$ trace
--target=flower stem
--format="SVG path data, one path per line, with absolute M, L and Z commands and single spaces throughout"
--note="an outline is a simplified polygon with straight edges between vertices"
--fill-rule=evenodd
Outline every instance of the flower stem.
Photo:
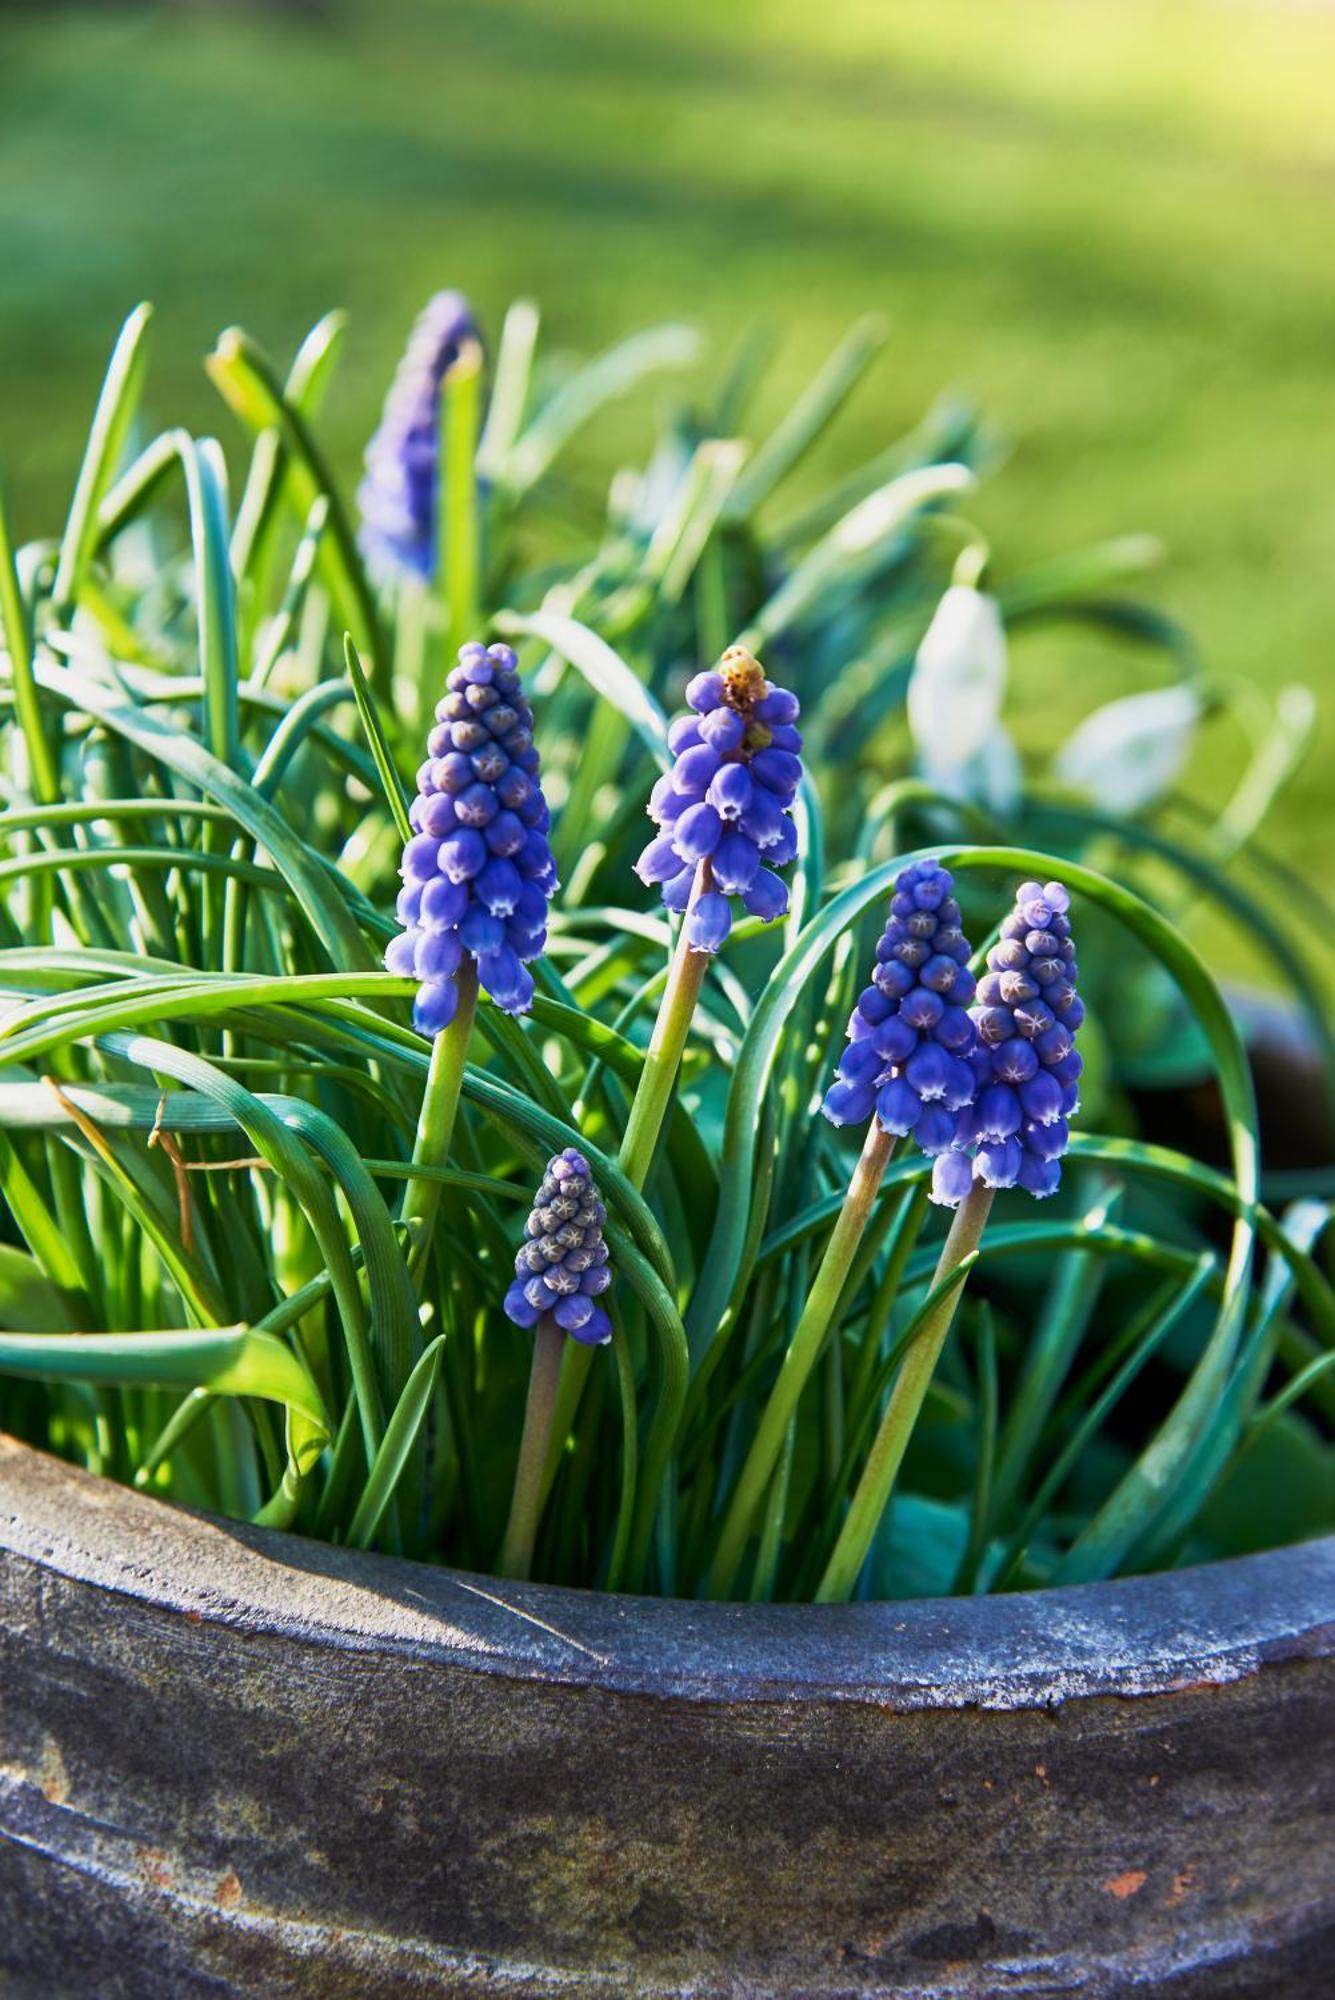
M 478 990 L 477 969 L 471 955 L 465 954 L 457 973 L 458 1006 L 451 1024 L 435 1037 L 414 1143 L 412 1167 L 442 1167 L 447 1164 L 466 1062 L 467 1050 L 476 1011 Z M 443 1184 L 434 1178 L 412 1176 L 406 1183 L 399 1217 L 405 1223 L 417 1218 L 421 1227 L 409 1256 L 415 1272 L 427 1261 Z
M 708 1595 L 726 1598 L 733 1589 L 757 1512 L 767 1492 L 795 1407 L 829 1335 L 849 1271 L 893 1151 L 895 1140 L 874 1117 L 804 1308 L 761 1416 L 726 1514 L 709 1579 Z
M 537 1323 L 525 1416 L 508 1521 L 497 1565 L 501 1577 L 523 1580 L 529 1576 L 543 1500 L 544 1471 L 553 1424 L 560 1373 L 566 1338 L 550 1314 L 544 1314 Z
M 647 1182 L 671 1099 L 694 1011 L 710 962 L 710 955 L 690 948 L 685 918 L 678 936 L 666 984 L 619 1153 L 619 1165 L 634 1187 L 642 1190 Z M 711 875 L 708 859 L 699 862 L 690 900 L 691 908 L 710 887 Z
M 844 1602 L 851 1595 L 889 1499 L 893 1485 L 954 1316 L 962 1284 L 947 1290 L 922 1324 L 900 1367 L 888 1404 L 842 1528 L 816 1593 L 816 1602 Z M 934 1293 L 963 1260 L 976 1252 L 993 1200 L 993 1190 L 976 1180 L 954 1217 L 935 1270 L 931 1288 Z
M 675 1085 L 696 1002 L 709 966 L 710 955 L 689 949 L 684 919 L 671 961 L 659 1009 L 618 1156 L 618 1163 L 632 1186 L 642 1190 L 650 1174 Z M 559 1442 L 569 1435 L 596 1351 L 571 1341 L 562 1374 L 545 1474 L 543 1498 L 549 1492 L 557 1471 Z M 690 901 L 691 906 L 710 888 L 711 872 L 707 858 L 698 864 Z

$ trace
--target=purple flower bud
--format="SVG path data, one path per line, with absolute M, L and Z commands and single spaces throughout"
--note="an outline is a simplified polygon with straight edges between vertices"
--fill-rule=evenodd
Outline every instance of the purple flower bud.
M 996 1141 L 985 1142 L 979 1145 L 975 1162 L 977 1174 L 986 1186 L 995 1189 L 1005 1189 L 1015 1186 L 1018 1181 L 1023 1150 L 1018 1139 L 1012 1136 Z
M 440 942 L 452 935 L 476 957 L 496 951 L 505 942 L 504 922 L 480 902 L 470 904 L 461 922 L 457 934 L 440 934 Z
M 682 861 L 676 850 L 673 837 L 664 835 L 657 838 L 646 846 L 635 865 L 635 872 L 646 885 L 661 884 L 674 878 L 682 870 Z
M 407 843 L 403 851 L 401 873 L 406 881 L 424 884 L 436 873 L 441 842 L 424 833 L 417 835 Z
M 793 824 L 786 816 L 783 808 L 773 794 L 762 787 L 753 785 L 749 799 L 741 814 L 741 828 L 753 839 L 762 850 L 770 851 L 780 839 L 784 828 Z
M 440 870 L 451 882 L 462 883 L 475 877 L 486 864 L 487 849 L 480 833 L 472 828 L 465 827 L 460 829 L 439 844 L 438 861 Z
M 1020 1102 L 1014 1090 L 1004 1083 L 996 1083 L 989 1086 L 979 1094 L 974 1109 L 973 1127 L 980 1139 L 989 1142 L 1004 1140 L 1019 1131 L 1023 1121 Z
M 665 773 L 656 782 L 651 792 L 648 807 L 649 816 L 661 826 L 673 823 L 689 803 L 684 796 L 675 790 L 670 772 Z
M 493 1000 L 505 1012 L 515 1014 L 526 1012 L 531 1004 L 534 988 L 532 976 L 520 962 L 518 955 L 503 937 L 497 945 L 479 953 L 477 961 L 480 981 Z
M 384 955 L 384 963 L 387 970 L 396 976 L 410 978 L 415 976 L 415 947 L 418 934 L 410 930 L 395 937 L 389 942 Z
M 675 789 L 692 798 L 702 798 L 720 767 L 720 755 L 709 746 L 703 744 L 684 751 L 677 761 L 673 775 Z
M 952 1058 L 936 1041 L 926 1041 L 921 1043 L 909 1057 L 905 1066 L 905 1077 L 923 1101 L 944 1100 L 952 1080 Z
M 760 863 L 757 847 L 743 832 L 726 832 L 719 841 L 712 855 L 711 869 L 714 882 L 724 895 L 744 894 L 756 878 Z
M 945 1005 L 938 994 L 921 985 L 916 985 L 900 1003 L 900 1016 L 911 1028 L 920 1033 L 930 1033 L 944 1017 Z
M 780 687 L 771 686 L 755 705 L 754 713 L 757 720 L 768 725 L 777 726 L 789 726 L 797 721 L 800 711 L 798 700 L 792 693 Z
M 585 1156 L 573 1146 L 551 1158 L 526 1224 L 525 1240 L 515 1260 L 516 1279 L 504 1296 L 504 1312 L 516 1326 L 531 1327 L 548 1311 L 557 1325 L 583 1344 L 600 1345 L 611 1339 L 612 1325 L 605 1311 L 593 1301 L 611 1282 L 604 1232 L 605 1212 Z
M 743 902 L 748 913 L 767 923 L 786 916 L 789 906 L 789 891 L 786 883 L 768 869 L 761 867 L 751 885 L 743 894 Z
M 756 752 L 752 764 L 753 774 L 760 783 L 784 800 L 789 800 L 794 796 L 801 782 L 802 770 L 800 759 L 789 752 L 768 747 Z
M 477 893 L 490 911 L 499 916 L 508 917 L 516 909 L 524 885 L 517 869 L 511 861 L 495 856 L 483 867 L 476 881 Z
M 530 1304 L 523 1284 L 517 1281 L 506 1292 L 503 1303 L 503 1310 L 512 1323 L 522 1328 L 528 1328 L 536 1324 L 540 1314 L 537 1308 Z
M 438 874 L 423 888 L 420 905 L 422 922 L 429 929 L 451 929 L 456 928 L 469 903 L 469 891 L 466 884 L 453 882 L 443 875 Z
M 687 705 L 699 714 L 705 714 L 723 704 L 726 698 L 725 682 L 720 671 L 698 672 L 687 685 L 686 694 Z
M 798 847 L 798 836 L 796 824 L 790 815 L 785 814 L 781 819 L 778 833 L 768 845 L 761 843 L 767 863 L 775 869 L 785 867 L 795 858 Z
M 682 915 L 687 910 L 694 887 L 696 869 L 690 866 L 682 866 L 676 875 L 663 884 L 661 893 L 664 906 L 673 914 Z
M 947 1050 L 956 1053 L 970 1050 L 974 1046 L 975 1030 L 967 1009 L 958 1005 L 947 1005 L 933 1030 L 934 1039 Z
M 1022 1153 L 1018 1185 L 1037 1199 L 1044 1199 L 1056 1192 L 1061 1180 L 1061 1169 L 1058 1160 L 1044 1160 L 1027 1148 Z
M 679 860 L 693 864 L 713 854 L 719 843 L 724 827 L 718 811 L 712 803 L 702 801 L 688 807 L 674 824 L 672 835 L 672 845 Z
M 728 935 L 732 922 L 730 906 L 725 895 L 710 890 L 698 898 L 687 914 L 687 937 L 693 950 L 709 954 L 716 953 Z
M 728 821 L 741 820 L 751 803 L 755 788 L 746 767 L 740 762 L 733 761 L 724 764 L 711 783 L 707 796 L 711 805 Z
M 725 706 L 720 706 L 706 713 L 699 726 L 701 737 L 718 753 L 725 756 L 737 750 L 745 733 L 746 725 L 744 718 L 735 710 Z
M 968 1194 L 973 1181 L 973 1162 L 967 1155 L 956 1151 L 942 1153 L 935 1161 L 930 1190 L 930 1199 L 937 1204 L 953 1208 L 958 1206 Z
M 904 1017 L 901 1010 L 874 1026 L 872 1033 L 873 1046 L 885 1065 L 903 1065 L 919 1044 L 920 1036 Z M 854 1010 L 861 1015 L 862 1009 Z
M 668 747 L 674 756 L 680 756 L 685 750 L 700 745 L 704 740 L 699 719 L 695 714 L 677 717 L 668 728 Z
M 459 966 L 462 954 L 460 933 L 452 931 L 423 930 L 418 934 L 413 964 L 414 975 L 421 981 L 436 982 L 452 979 Z
M 953 1144 L 957 1127 L 957 1118 L 942 1104 L 929 1102 L 924 1104 L 913 1131 L 914 1139 L 922 1151 L 930 1157 L 938 1156 L 948 1151 Z
M 456 983 L 451 979 L 439 982 L 425 982 L 419 987 L 413 1010 L 413 1021 L 417 1031 L 432 1038 L 449 1026 L 457 1009 L 458 996 Z
M 1045 1162 L 1057 1161 L 1064 1155 L 1069 1141 L 1069 1128 L 1065 1119 L 1060 1117 L 1045 1123 L 1031 1122 L 1025 1126 L 1023 1136 L 1026 1150 Z
M 423 801 L 420 817 L 420 825 L 423 832 L 439 840 L 454 830 L 457 824 L 457 817 L 452 799 L 445 792 L 438 792 Z
M 923 1101 L 904 1075 L 894 1075 L 879 1089 L 876 1100 L 876 1111 L 879 1122 L 886 1131 L 902 1136 L 912 1131 L 923 1111 Z
M 837 1073 L 840 1079 L 851 1081 L 875 1079 L 885 1067 L 885 1062 L 872 1038 L 850 1040 L 842 1053 L 837 1068 Z

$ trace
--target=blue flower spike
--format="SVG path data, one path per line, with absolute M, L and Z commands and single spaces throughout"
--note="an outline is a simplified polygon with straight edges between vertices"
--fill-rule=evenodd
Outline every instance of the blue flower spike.
M 365 474 L 357 494 L 362 520 L 359 541 L 369 569 L 382 585 L 408 578 L 430 580 L 435 567 L 437 546 L 436 515 L 439 492 L 439 406 L 443 379 L 468 342 L 481 340 L 468 300 L 458 291 L 442 291 L 432 298 L 417 319 L 385 403 L 382 418 L 365 454 Z
M 660 830 L 641 855 L 635 869 L 644 883 L 661 887 L 663 904 L 673 913 L 685 913 L 687 941 L 695 953 L 716 954 L 734 922 L 732 899 L 739 898 L 748 913 L 769 923 L 787 914 L 789 890 L 778 874 L 797 854 L 797 831 L 791 813 L 802 778 L 797 697 L 768 681 L 758 661 L 742 646 L 726 650 L 716 669 L 696 675 L 685 690 L 690 712 L 673 722 L 668 739 L 674 762 L 652 791 L 647 811 Z
M 862 1125 L 875 1113 L 884 1132 L 911 1136 L 928 1156 L 943 1156 L 955 1142 L 961 1110 L 972 1104 L 977 1082 L 971 1060 L 976 1050 L 976 1030 L 969 1009 L 976 985 L 967 965 L 972 950 L 960 927 L 961 911 L 953 895 L 953 877 L 933 859 L 908 867 L 897 876 L 887 924 L 878 945 L 871 983 L 861 992 L 848 1023 L 848 1042 L 821 1110 L 835 1125 Z
M 497 1005 L 512 1015 L 528 1011 L 535 986 L 527 967 L 545 948 L 548 907 L 559 883 L 548 839 L 550 816 L 540 781 L 540 759 L 533 740 L 533 718 L 510 646 L 472 643 L 462 647 L 436 714 L 408 817 L 414 833 L 404 848 L 396 913 L 405 930 L 389 944 L 384 961 L 390 972 L 419 980 L 413 1024 L 432 1038 L 448 1027 L 458 1007 L 457 974 L 467 958 L 474 962 L 480 982 Z
M 945 1206 L 956 1207 L 976 1180 L 993 1189 L 1021 1188 L 1040 1200 L 1056 1192 L 1069 1136 L 1069 1120 L 1078 1109 L 1082 1059 L 1074 1043 L 1085 1012 L 1076 989 L 1077 963 L 1069 916 L 1069 893 L 1060 883 L 1025 882 L 1018 889 L 1014 911 L 1002 923 L 998 942 L 988 952 L 988 972 L 979 982 L 972 1014 L 979 1042 L 974 1059 L 979 1088 L 974 1104 L 961 1114 L 954 1149 L 937 1160 L 931 1198 Z
M 586 1158 L 572 1146 L 551 1158 L 526 1225 L 526 1240 L 515 1260 L 516 1277 L 504 1299 L 504 1313 L 517 1327 L 532 1328 L 546 1315 L 575 1340 L 589 1346 L 605 1345 L 612 1337 L 611 1321 L 598 1300 L 611 1284 L 609 1254 L 602 1234 L 606 1216 Z

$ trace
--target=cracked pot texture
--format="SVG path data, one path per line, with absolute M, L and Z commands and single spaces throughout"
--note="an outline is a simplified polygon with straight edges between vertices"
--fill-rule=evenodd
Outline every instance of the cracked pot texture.
M 1327 1990 L 1335 1933 L 1335 1540 L 1164 1576 L 1034 1595 L 841 1607 L 742 1607 L 621 1599 L 486 1579 L 344 1551 L 178 1512 L 0 1439 L 0 1993 L 43 2000 L 246 1995 L 372 1999 L 423 1994 L 766 1996 L 1310 1996 Z

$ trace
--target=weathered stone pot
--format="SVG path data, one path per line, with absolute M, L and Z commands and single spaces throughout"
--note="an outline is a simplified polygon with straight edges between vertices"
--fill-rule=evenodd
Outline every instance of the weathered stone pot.
M 1335 1539 L 1197 1570 L 1039 1595 L 831 1608 L 703 1606 L 512 1586 L 185 1515 L 0 1439 L 0 1991 L 7 1996 L 163 1996 L 636 1995 L 1322 1995 L 1335 1987 Z

